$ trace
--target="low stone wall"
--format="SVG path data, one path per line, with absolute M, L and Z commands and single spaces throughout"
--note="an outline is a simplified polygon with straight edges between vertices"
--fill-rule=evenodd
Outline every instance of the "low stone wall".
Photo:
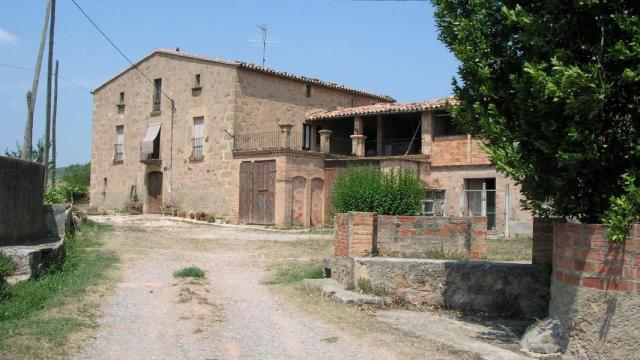
M 0 246 L 15 245 L 39 239 L 42 235 L 43 213 L 42 207 L 43 201 L 43 186 L 44 167 L 40 164 L 13 158 L 0 156 Z
M 383 256 L 417 258 L 427 258 L 435 252 L 440 252 L 444 254 L 461 254 L 471 259 L 487 259 L 487 228 L 486 217 L 443 217 L 421 216 L 396 216 L 378 215 L 377 220 L 377 254 Z
M 616 245 L 609 242 L 604 228 L 600 225 L 554 223 L 553 228 L 553 273 L 549 316 L 560 320 L 567 339 L 567 346 L 565 353 L 578 358 L 605 358 L 626 359 L 636 358 L 640 352 L 640 287 L 640 224 L 633 225 L 624 245 Z
M 487 244 L 486 217 L 440 217 L 418 216 L 390 216 L 367 212 L 337 213 L 334 218 L 335 231 L 334 236 L 334 256 L 350 256 L 354 257 L 371 256 L 384 256 L 422 258 L 429 258 L 436 254 L 453 255 L 460 255 L 469 259 L 487 259 Z
M 546 316 L 547 308 L 548 282 L 543 276 L 539 266 L 527 264 L 503 263 L 480 261 L 464 261 L 375 257 L 371 258 L 358 258 L 341 257 L 333 259 L 332 278 L 351 286 L 356 286 L 358 279 L 368 279 L 374 287 L 384 289 L 392 296 L 402 298 L 416 305 L 429 305 L 463 311 L 480 312 L 507 317 L 533 317 L 540 318 Z

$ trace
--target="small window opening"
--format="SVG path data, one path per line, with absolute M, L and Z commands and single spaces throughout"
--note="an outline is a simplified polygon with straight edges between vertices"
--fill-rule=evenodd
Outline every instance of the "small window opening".
M 119 104 L 124 104 L 125 98 L 125 94 L 124 92 L 120 92 L 119 97 Z
M 311 97 L 311 86 L 310 84 L 306 84 L 306 97 L 309 98 Z
M 302 145 L 302 149 L 305 150 L 310 150 L 311 146 L 311 125 L 307 124 L 303 124 L 303 132 L 302 136 L 303 138 Z
M 161 91 L 162 84 L 162 80 L 163 79 L 159 78 L 154 80 L 154 84 L 153 103 L 153 111 L 155 112 L 159 112 L 161 108 L 161 103 L 162 89 Z
M 196 74 L 195 77 L 195 84 L 194 82 L 195 87 L 201 87 L 201 74 Z

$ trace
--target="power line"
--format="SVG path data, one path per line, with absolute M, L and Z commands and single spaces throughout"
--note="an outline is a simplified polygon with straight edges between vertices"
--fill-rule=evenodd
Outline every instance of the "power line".
M 36 70 L 35 69 L 14 65 L 6 63 L 0 63 L 0 66 L 17 69 L 20 70 L 32 72 Z M 59 76 L 61 80 L 62 80 L 87 92 L 90 94 L 91 90 L 85 87 L 66 78 L 62 76 Z M 44 68 L 41 72 L 41 73 L 44 72 Z
M 135 69 L 146 79 L 151 83 L 154 84 L 153 80 L 151 79 L 138 68 L 133 62 L 109 37 L 82 8 L 75 0 L 71 0 L 78 9 L 96 29 L 126 61 Z M 169 96 L 160 88 L 161 93 L 171 101 L 174 103 L 174 100 Z

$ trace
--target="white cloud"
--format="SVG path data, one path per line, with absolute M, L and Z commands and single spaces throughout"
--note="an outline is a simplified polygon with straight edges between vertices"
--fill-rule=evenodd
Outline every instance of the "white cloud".
M 17 42 L 17 37 L 9 32 L 1 28 L 0 29 L 0 43 L 7 43 L 12 44 Z

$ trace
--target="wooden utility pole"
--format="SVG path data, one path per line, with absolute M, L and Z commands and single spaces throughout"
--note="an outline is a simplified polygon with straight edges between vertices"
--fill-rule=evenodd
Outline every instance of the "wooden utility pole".
M 50 0 L 51 5 L 50 20 L 48 54 L 47 72 L 46 109 L 46 113 L 44 141 L 44 152 L 43 156 L 44 174 L 44 186 L 47 187 L 48 182 L 49 166 L 50 134 L 51 123 L 52 95 L 51 93 L 52 89 L 53 57 L 54 43 L 55 15 L 55 6 L 56 0 Z
M 44 48 L 48 27 L 49 17 L 51 10 L 51 0 L 48 0 L 44 19 L 39 50 L 36 62 L 34 77 L 31 92 L 31 101 L 29 102 L 27 114 L 22 152 L 22 158 L 25 160 L 31 160 L 32 154 L 32 142 L 33 124 L 34 110 L 37 94 L 38 85 Z
M 51 136 L 52 158 L 51 163 L 52 163 L 51 176 L 51 182 L 54 187 L 56 184 L 56 168 L 57 164 L 56 157 L 57 156 L 56 149 L 56 141 L 57 119 L 58 88 L 59 68 L 59 63 L 56 59 L 55 70 L 54 90 L 53 107 L 52 121 Z

